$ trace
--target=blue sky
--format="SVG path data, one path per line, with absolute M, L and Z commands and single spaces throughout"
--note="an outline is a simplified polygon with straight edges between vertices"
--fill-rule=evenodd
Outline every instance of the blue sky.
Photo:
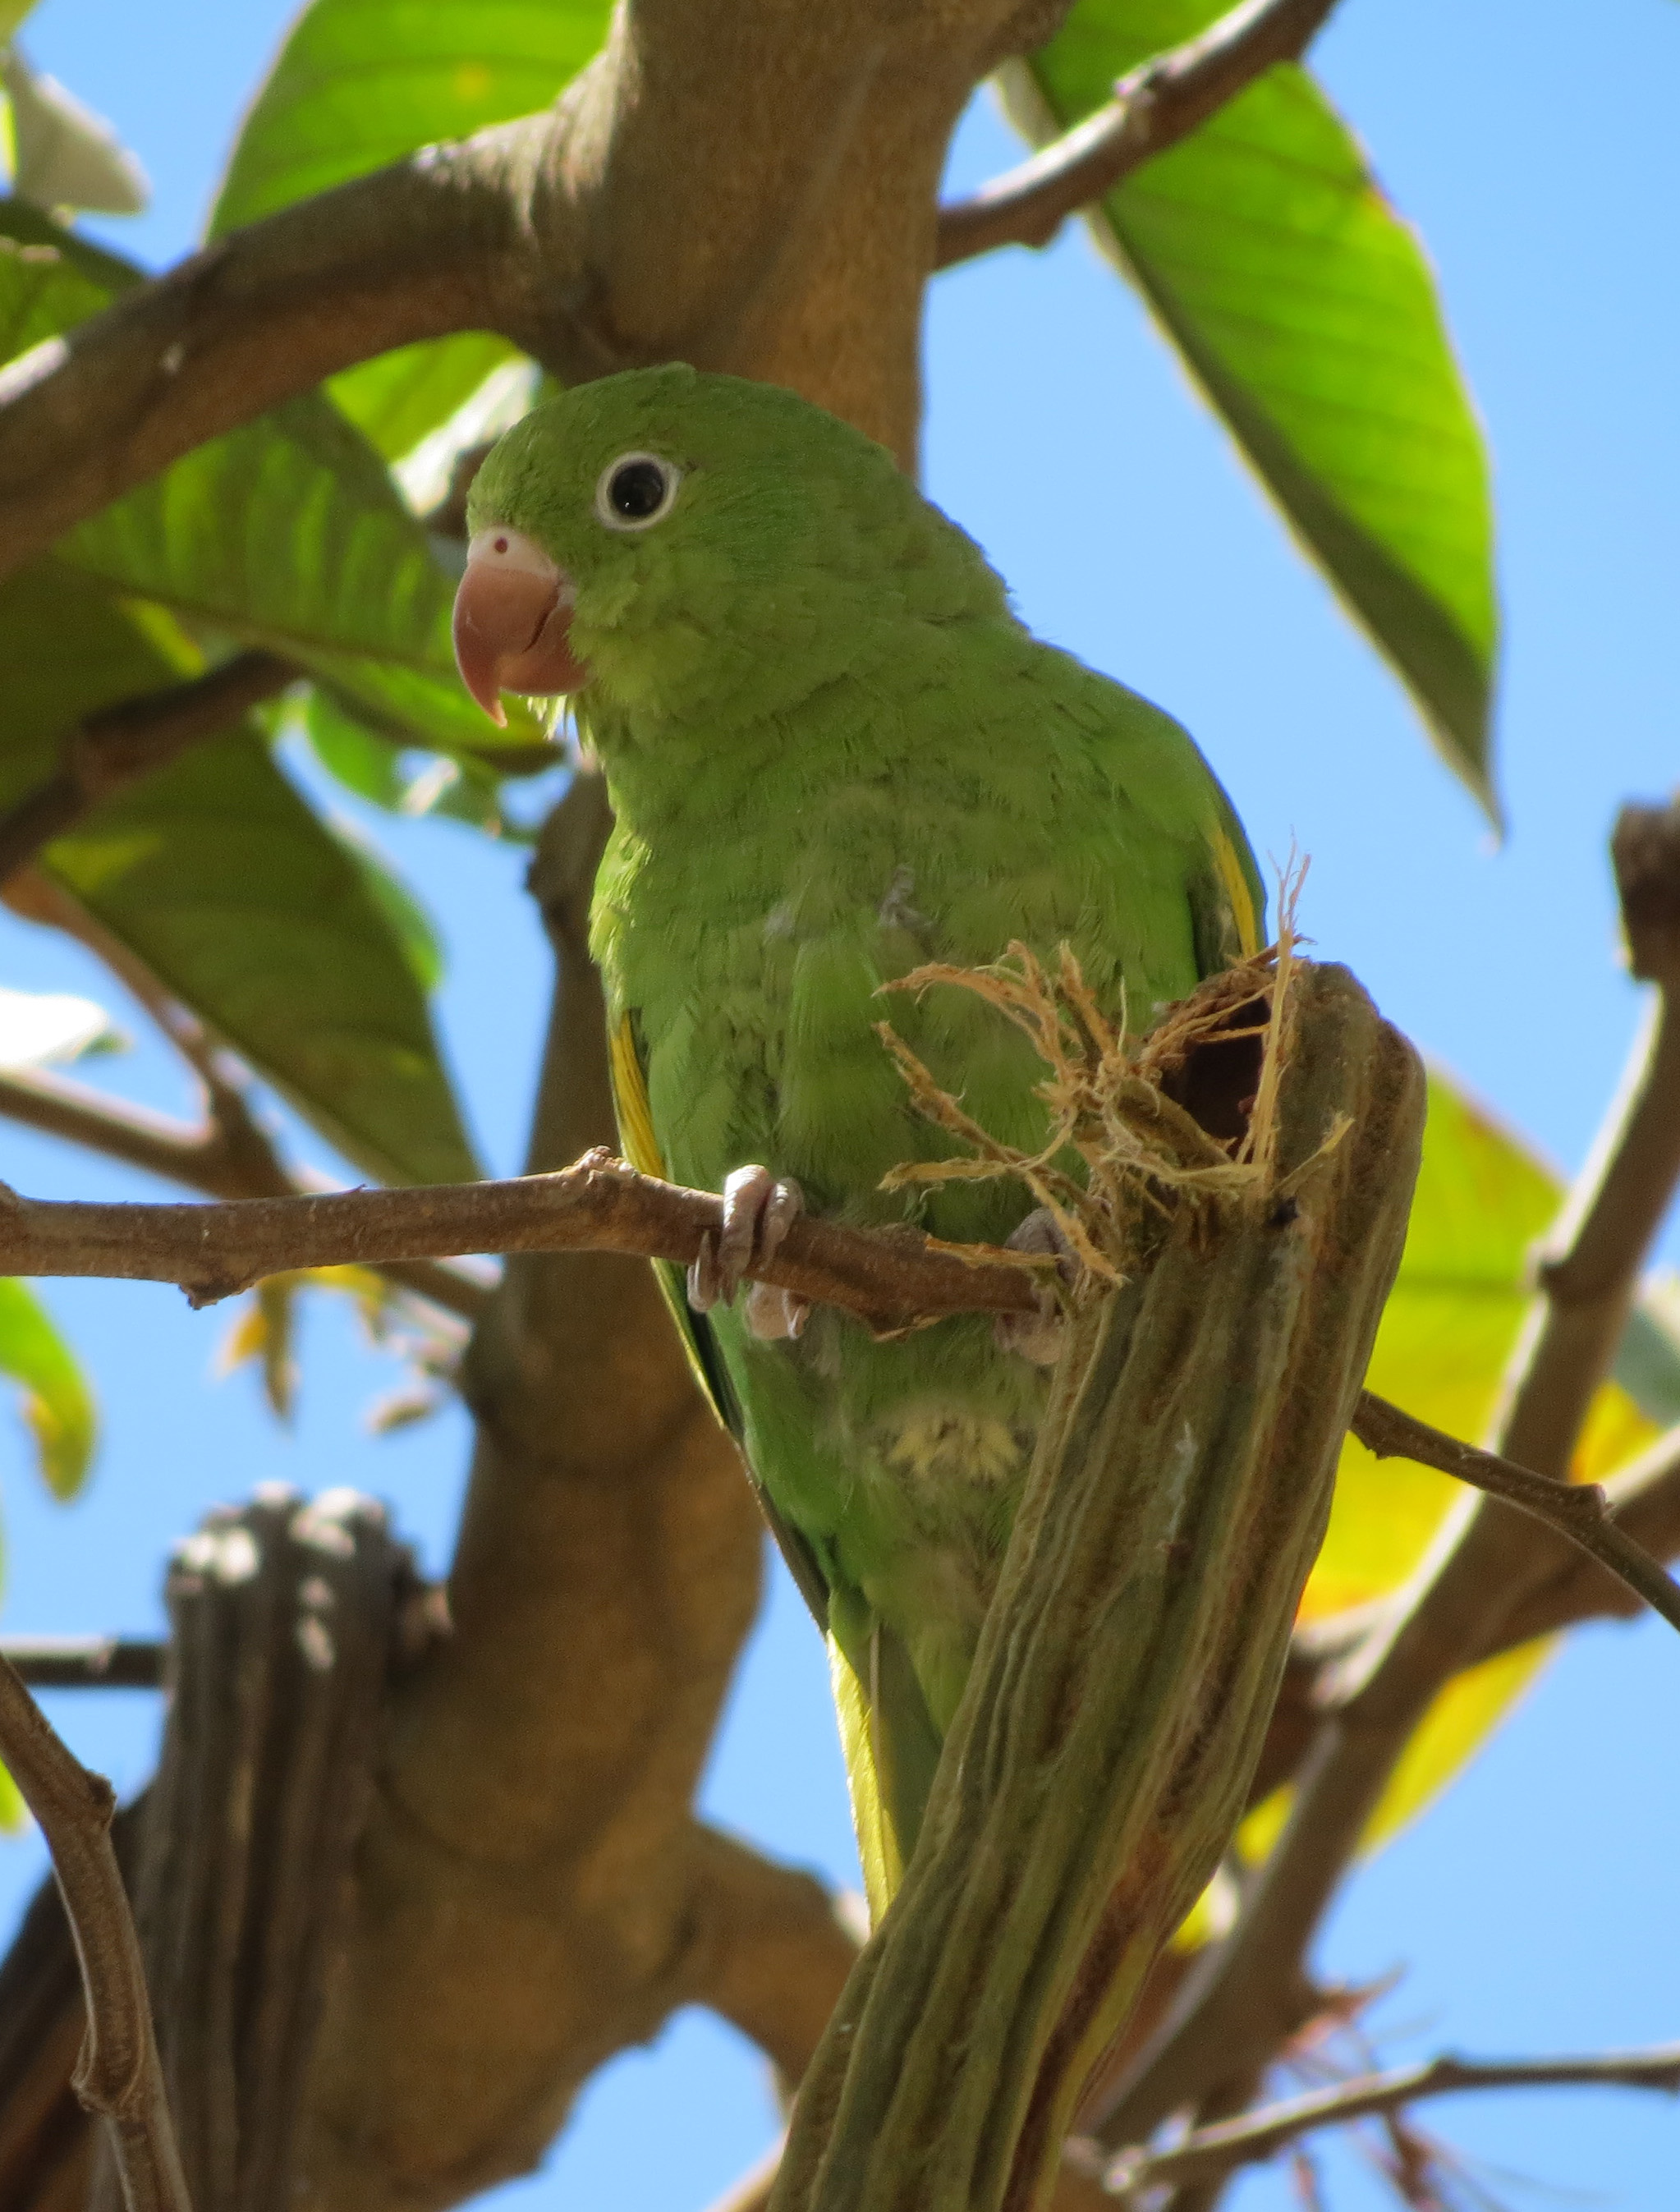
M 1638 996 L 1618 969 L 1604 839 L 1622 800 L 1663 796 L 1677 781 L 1680 452 L 1674 397 L 1680 15 L 1671 1 L 1345 0 L 1315 63 L 1431 252 L 1495 457 L 1507 632 L 1500 758 L 1511 830 L 1501 848 L 1434 758 L 1400 691 L 1301 560 L 1134 302 L 1075 231 L 1048 253 L 999 256 L 935 285 L 927 336 L 928 490 L 985 544 L 1034 627 L 1159 699 L 1189 723 L 1228 783 L 1261 853 L 1312 854 L 1303 919 L 1324 956 L 1348 960 L 1391 1016 L 1569 1169 L 1582 1158 L 1633 1031 Z M 1386 2054 L 1583 2049 L 1680 2033 L 1673 1868 L 1680 1862 L 1680 1782 L 1671 1754 L 1680 1650 L 1652 1625 L 1583 1632 L 1441 1803 L 1350 1883 L 1320 1946 L 1324 1972 L 1361 1982 L 1404 1970 L 1378 2014 Z M 395 1379 L 335 1310 L 309 1316 L 301 1412 L 290 1434 L 266 1420 L 248 1376 L 211 1376 L 226 1314 L 192 1315 L 171 1291 L 94 1283 L 50 1286 L 49 1297 L 100 1381 L 107 1443 L 88 1498 L 67 1511 L 40 1498 L 16 1434 L 0 1425 L 9 1629 L 140 1628 L 155 1624 L 162 1553 L 208 1504 L 267 1480 L 354 1482 L 387 1498 L 434 1565 L 445 1559 L 467 1438 L 458 1412 L 383 1443 L 361 1429 L 364 1405 Z M 154 176 L 153 211 L 105 234 L 158 266 L 192 241 L 233 129 L 290 10 L 271 3 L 44 1 L 26 33 L 32 57 L 113 118 Z M 595 2203 L 639 2212 L 698 2209 L 757 2154 L 772 2122 L 760 2062 L 728 2030 L 694 2015 L 600 2076 L 545 2172 L 492 2200 L 520 2212 Z M 519 885 L 521 860 L 447 824 L 380 820 L 373 830 L 437 914 L 451 960 L 441 1016 L 489 1158 L 514 1166 L 535 1060 L 546 963 Z M 779 1851 L 851 1880 L 851 1848 L 820 1653 L 795 1599 L 780 1583 L 744 1667 L 706 1787 L 708 1809 Z M 1671 2205 L 1680 2125 L 1666 2101 L 1567 2092 L 1434 2106 L 1428 2124 L 1474 2154 L 1510 2204 L 1543 2201 L 1515 2174 L 1640 2212 Z M 79 1750 L 129 1788 L 148 1771 L 156 1720 L 149 1699 L 108 1693 L 52 1704 Z M 0 1125 L 0 1176 L 42 1195 L 140 1194 L 139 1180 Z M 0 981 L 103 991 L 71 948 L 0 920 Z M 983 99 L 965 123 L 953 162 L 959 185 L 1007 164 L 1018 150 Z M 186 1105 L 174 1070 L 144 1043 L 103 1078 L 161 1106 Z M 0 1916 L 15 1911 L 42 1865 L 33 1838 L 0 1843 Z M 1385 2203 L 1354 2160 L 1326 2161 L 1339 2212 Z M 1257 2175 L 1238 2193 L 1243 2212 L 1289 2202 L 1284 2178 Z

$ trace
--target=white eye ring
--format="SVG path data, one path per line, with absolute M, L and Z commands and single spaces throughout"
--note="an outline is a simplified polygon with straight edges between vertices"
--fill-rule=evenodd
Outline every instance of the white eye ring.
M 597 516 L 606 527 L 622 532 L 635 532 L 654 526 L 672 510 L 683 472 L 666 459 L 648 452 L 635 451 L 617 456 L 602 471 L 597 483 L 594 502 Z

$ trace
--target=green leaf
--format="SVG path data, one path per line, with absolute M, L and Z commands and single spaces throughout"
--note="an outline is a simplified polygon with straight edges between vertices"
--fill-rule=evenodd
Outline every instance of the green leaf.
M 1137 286 L 1286 519 L 1409 690 L 1446 760 L 1494 813 L 1490 767 L 1491 702 L 1498 631 L 1488 464 L 1477 420 L 1451 349 L 1432 274 L 1417 238 L 1382 194 L 1357 143 L 1304 70 L 1275 68 L 1180 144 L 1159 155 L 1104 201 L 1093 222 L 1099 242 Z M 1080 0 L 1056 39 L 1006 79 L 1016 121 L 1039 143 L 1102 104 L 1123 71 L 1200 30 L 1222 10 L 1213 0 Z
M 41 1304 L 21 1280 L 0 1276 L 0 1372 L 22 1392 L 21 1414 L 33 1440 L 38 1471 L 55 1498 L 67 1501 L 79 1492 L 89 1470 L 97 1441 L 97 1417 L 94 1401 L 76 1361 Z
M 370 890 L 366 863 L 328 834 L 255 737 L 240 733 L 196 748 L 164 770 L 110 799 L 76 832 L 50 848 L 54 872 L 171 988 L 207 1017 L 351 1159 L 387 1182 L 470 1181 L 478 1172 L 441 1068 L 408 939 L 393 928 L 387 899 Z
M 104 306 L 110 296 L 108 289 L 86 277 L 66 264 L 54 247 L 0 234 L 0 360 L 9 360 L 25 352 Z
M 379 806 L 395 811 L 407 786 L 397 747 L 351 715 L 342 711 L 327 691 L 317 685 L 311 690 L 304 712 L 303 730 L 307 744 L 322 766 L 344 787 Z
M 210 223 L 213 236 L 405 156 L 423 146 L 462 136 L 544 107 L 600 48 L 612 13 L 607 0 L 433 0 L 418 9 L 409 0 L 317 0 L 301 15 L 247 118 Z
M 106 802 L 46 855 L 52 871 L 112 933 L 296 1105 L 350 1159 L 381 1179 L 399 1182 L 472 1179 L 477 1172 L 405 940 L 369 887 L 365 869 L 319 821 L 251 732 L 234 732 L 199 747 Z M 199 664 L 192 648 L 157 611 L 120 608 L 88 578 L 52 562 L 35 564 L 0 586 L 0 659 L 9 678 L 0 698 L 0 805 L 8 804 L 52 768 L 64 729 L 95 707 L 174 681 Z

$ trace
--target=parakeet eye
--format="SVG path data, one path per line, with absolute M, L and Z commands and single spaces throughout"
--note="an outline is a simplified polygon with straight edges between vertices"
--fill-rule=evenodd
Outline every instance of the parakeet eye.
M 651 453 L 635 453 L 619 456 L 603 471 L 597 487 L 595 503 L 598 516 L 608 527 L 620 531 L 637 531 L 648 527 L 663 518 L 673 502 L 680 480 L 680 471 L 672 464 Z

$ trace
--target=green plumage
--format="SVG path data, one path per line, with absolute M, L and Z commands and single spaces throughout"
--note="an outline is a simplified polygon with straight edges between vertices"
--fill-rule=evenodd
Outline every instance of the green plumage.
M 887 1018 L 976 1119 L 1007 1142 L 1036 1147 L 1046 1122 L 1027 1041 L 972 994 L 950 987 L 880 997 L 880 985 L 929 960 L 983 964 L 1019 938 L 1047 959 L 1068 941 L 1102 1003 L 1147 1028 L 1153 1009 L 1255 945 L 1260 886 L 1230 804 L 1184 731 L 1144 700 L 1026 633 L 980 552 L 861 434 L 785 392 L 672 367 L 603 380 L 537 410 L 493 450 L 472 491 L 472 523 L 521 529 L 563 567 L 576 589 L 570 641 L 591 676 L 575 706 L 606 770 L 618 823 L 595 891 L 592 939 L 612 1010 L 621 1120 L 632 1158 L 650 1132 L 669 1176 L 708 1189 L 748 1161 L 800 1181 L 811 1211 L 855 1224 L 913 1220 L 942 1237 L 1004 1239 L 1031 1204 L 1013 1183 L 967 1182 L 883 1195 L 880 1179 L 901 1161 L 942 1157 L 947 1142 L 913 1110 L 874 1024 Z M 807 1591 L 825 1613 L 867 1873 L 878 1911 L 914 1838 L 940 1742 L 959 1698 L 1040 1419 L 1047 1378 L 969 1316 L 883 1345 L 831 1310 L 817 1310 L 800 1340 L 758 1343 L 725 1309 L 685 1320 Z M 644 531 L 608 528 L 597 514 L 596 487 L 618 457 L 643 452 L 683 470 L 671 511 Z

